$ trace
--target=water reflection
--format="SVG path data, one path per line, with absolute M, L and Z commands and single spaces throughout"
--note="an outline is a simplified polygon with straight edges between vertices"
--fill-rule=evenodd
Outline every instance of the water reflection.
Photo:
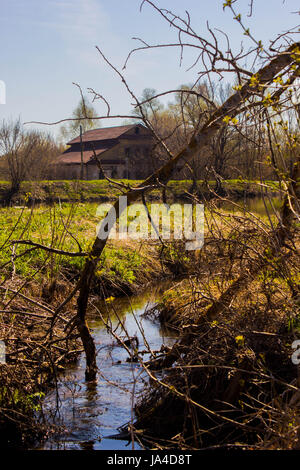
M 83 356 L 79 358 L 78 363 L 66 371 L 60 379 L 58 387 L 59 400 L 57 396 L 55 391 L 51 392 L 45 399 L 45 411 L 48 418 L 53 417 L 53 422 L 60 425 L 63 432 L 54 434 L 43 444 L 42 449 L 98 449 L 107 450 L 132 448 L 132 444 L 125 441 L 108 439 L 107 437 L 118 433 L 118 428 L 134 418 L 131 405 L 133 397 L 133 392 L 138 395 L 147 379 L 146 375 L 139 363 L 126 362 L 129 357 L 128 353 L 108 331 L 106 325 L 114 331 L 115 335 L 125 337 L 127 333 L 131 336 L 137 336 L 139 343 L 139 351 L 146 350 L 148 345 L 152 350 L 159 350 L 162 344 L 170 346 L 175 340 L 174 334 L 142 316 L 146 308 L 152 308 L 159 299 L 166 285 L 162 285 L 159 289 L 150 289 L 142 294 L 128 298 L 117 299 L 110 303 L 98 302 L 90 313 L 90 323 L 98 352 L 97 361 L 99 372 L 97 383 L 86 383 L 84 379 L 85 360 Z M 135 449 L 141 448 L 135 442 Z M 58 413 L 56 404 L 59 402 Z M 143 359 L 147 359 L 146 353 Z
M 223 201 L 219 201 L 218 205 L 224 209 L 234 213 L 239 212 L 249 211 L 253 213 L 261 216 L 265 216 L 269 212 L 272 216 L 275 211 L 279 212 L 282 204 L 282 199 L 279 197 L 274 197 L 274 196 L 269 199 L 267 196 L 264 198 L 260 196 L 257 196 L 252 198 L 246 197 L 246 198 L 231 202 L 230 200 Z

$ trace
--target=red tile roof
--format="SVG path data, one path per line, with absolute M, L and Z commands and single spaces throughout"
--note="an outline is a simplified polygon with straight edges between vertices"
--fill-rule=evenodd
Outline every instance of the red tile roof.
M 137 126 L 142 126 L 134 124 L 135 125 L 130 125 L 118 126 L 106 128 L 93 129 L 85 132 L 82 136 L 82 142 L 95 141 L 111 139 L 116 139 L 129 130 Z M 80 137 L 76 137 L 67 144 L 69 145 L 80 142 Z
M 137 127 L 148 129 L 139 124 L 132 124 L 134 125 L 115 126 L 115 127 L 95 129 L 85 132 L 82 137 L 82 142 L 90 142 L 90 144 L 85 146 L 90 148 L 83 151 L 83 162 L 86 163 L 92 160 L 94 156 L 94 153 L 92 149 L 92 141 L 94 144 L 96 155 L 99 155 L 110 149 L 118 144 L 118 139 L 128 131 Z M 62 164 L 81 163 L 81 153 L 79 149 L 80 138 L 79 136 L 67 143 L 72 146 L 56 158 L 55 163 L 56 164 L 64 163 Z M 140 138 L 148 138 L 147 134 L 137 136 Z M 128 136 L 128 138 L 136 139 L 136 135 Z M 151 134 L 149 130 L 149 134 Z
M 59 155 L 55 161 L 55 163 L 62 163 L 66 164 L 71 163 L 81 163 L 81 152 L 79 151 L 67 151 Z M 91 150 L 86 150 L 88 151 L 83 151 L 83 162 L 86 163 L 90 161 L 94 156 L 94 152 Z M 96 152 L 97 156 L 109 149 L 107 148 L 102 148 L 104 149 L 100 149 L 96 150 Z

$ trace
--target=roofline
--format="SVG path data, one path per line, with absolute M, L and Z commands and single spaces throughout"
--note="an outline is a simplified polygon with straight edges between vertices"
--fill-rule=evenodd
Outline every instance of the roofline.
M 117 126 L 113 126 L 102 128 L 97 128 L 88 130 L 83 133 L 82 136 L 83 137 L 90 132 L 96 131 L 103 130 L 118 128 L 128 128 L 128 130 L 129 130 L 134 127 L 141 127 L 147 129 L 147 127 L 142 124 L 138 123 L 137 124 L 133 124 Z M 66 145 L 70 145 L 73 143 L 78 143 L 73 141 L 78 139 L 79 136 L 76 137 L 75 137 L 70 141 L 66 143 Z M 108 139 L 98 139 L 101 140 L 115 140 L 119 138 L 120 136 L 117 137 Z M 127 132 L 128 131 L 121 133 L 123 134 Z
M 96 155 L 96 158 L 94 154 L 85 162 L 84 161 L 84 165 L 89 164 L 96 163 L 96 159 L 98 157 L 101 159 L 103 154 L 104 154 L 110 150 L 113 147 L 106 149 L 102 152 L 97 154 L 97 151 L 95 151 Z M 62 157 L 66 154 L 67 155 L 73 152 L 64 151 L 64 152 L 57 157 L 57 160 L 61 157 Z M 62 163 L 63 164 L 81 164 L 81 162 L 75 162 L 69 161 L 71 162 L 62 162 Z M 92 152 L 89 150 L 85 151 L 83 151 L 83 155 L 86 152 Z M 61 163 L 60 161 L 58 161 L 53 163 L 57 164 Z M 116 143 L 115 145 L 117 145 Z

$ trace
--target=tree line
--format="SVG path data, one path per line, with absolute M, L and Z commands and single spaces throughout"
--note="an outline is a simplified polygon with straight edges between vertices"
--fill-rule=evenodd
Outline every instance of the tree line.
M 290 177 L 295 160 L 295 146 L 299 146 L 299 129 L 297 125 L 297 111 L 293 103 L 293 95 L 285 93 L 285 108 L 278 122 L 270 115 L 269 104 L 266 100 L 259 114 L 247 108 L 233 120 L 225 117 L 223 124 L 207 145 L 189 162 L 184 161 L 173 170 L 173 179 L 188 179 L 193 181 L 193 188 L 197 189 L 197 180 L 215 181 L 217 193 L 222 192 L 222 181 L 230 179 L 253 180 L 263 179 L 279 180 L 278 171 L 283 171 Z M 238 90 L 241 85 L 229 83 L 203 81 L 195 84 L 180 85 L 177 90 L 167 91 L 173 94 L 173 100 L 164 105 L 161 98 L 167 93 L 158 93 L 154 88 L 145 88 L 139 100 L 139 104 L 132 113 L 132 119 L 122 122 L 129 123 L 139 122 L 147 125 L 152 130 L 156 140 L 150 157 L 153 161 L 153 168 L 157 168 L 168 160 L 170 153 L 175 154 L 185 148 L 191 139 L 220 106 Z M 43 131 L 29 129 L 21 123 L 20 119 L 13 121 L 2 121 L 0 128 L 0 178 L 11 181 L 11 193 L 17 193 L 23 180 L 55 179 L 55 168 L 53 164 L 57 156 L 67 148 L 66 143 L 80 133 L 101 126 L 101 121 L 97 120 L 97 110 L 83 94 L 69 121 L 62 125 L 56 139 L 49 133 Z M 293 147 L 290 143 L 291 134 L 294 140 Z

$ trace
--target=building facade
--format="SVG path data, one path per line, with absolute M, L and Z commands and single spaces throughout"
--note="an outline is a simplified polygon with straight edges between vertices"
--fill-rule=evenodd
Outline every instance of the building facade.
M 95 129 L 85 132 L 82 136 L 82 144 L 79 136 L 67 143 L 70 147 L 56 158 L 54 173 L 56 179 L 80 179 L 82 168 L 84 179 L 92 180 L 104 178 L 103 172 L 108 177 L 118 179 L 144 179 L 152 173 L 155 167 L 154 163 L 151 156 L 154 143 L 153 137 L 151 133 L 147 128 L 140 124 L 119 126 L 114 127 Z

